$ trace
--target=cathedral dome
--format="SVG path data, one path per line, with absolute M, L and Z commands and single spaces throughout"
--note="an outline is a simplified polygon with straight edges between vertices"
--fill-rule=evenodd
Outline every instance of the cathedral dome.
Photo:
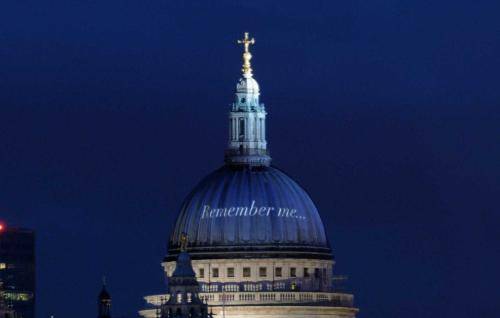
M 265 257 L 288 258 L 308 258 L 331 259 L 331 252 L 322 221 L 314 204 L 308 194 L 293 180 L 283 172 L 273 167 L 266 166 L 254 167 L 225 165 L 204 178 L 187 197 L 183 204 L 170 239 L 168 260 L 173 260 L 179 254 L 183 232 L 188 236 L 188 250 L 193 258 L 254 258 Z

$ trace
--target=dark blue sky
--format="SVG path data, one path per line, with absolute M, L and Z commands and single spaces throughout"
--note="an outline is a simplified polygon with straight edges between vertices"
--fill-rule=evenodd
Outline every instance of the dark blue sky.
M 3 1 L 0 10 L 0 217 L 11 225 L 35 228 L 38 238 L 38 317 L 95 317 L 95 302 L 102 274 L 106 274 L 114 301 L 113 315 L 133 317 L 143 304 L 142 296 L 163 291 L 164 283 L 160 266 L 171 225 L 184 196 L 204 175 L 221 165 L 227 134 L 226 117 L 240 70 L 241 49 L 234 42 L 247 30 L 255 37 L 253 66 L 269 113 L 268 138 L 275 165 L 285 170 L 308 190 L 321 212 L 336 255 L 338 273 L 347 274 L 361 312 L 359 317 L 493 317 L 499 312 L 497 274 L 500 261 L 498 221 L 500 183 L 500 26 L 498 1 L 396 1 L 392 0 L 350 1 L 132 1 L 128 0 L 90 1 L 76 0 Z

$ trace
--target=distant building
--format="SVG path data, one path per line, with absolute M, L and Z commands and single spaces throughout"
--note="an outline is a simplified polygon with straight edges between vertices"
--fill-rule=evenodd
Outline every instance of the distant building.
M 3 288 L 3 301 L 14 314 L 18 318 L 34 318 L 35 314 L 35 236 L 33 230 L 14 228 L 10 228 L 0 225 L 0 278 Z
M 5 293 L 4 293 L 2 284 L 0 281 L 0 318 L 15 318 L 15 314 L 11 307 L 7 302 L 4 297 Z
M 111 318 L 111 297 L 106 288 L 105 284 L 103 284 L 101 291 L 98 296 L 98 318 Z

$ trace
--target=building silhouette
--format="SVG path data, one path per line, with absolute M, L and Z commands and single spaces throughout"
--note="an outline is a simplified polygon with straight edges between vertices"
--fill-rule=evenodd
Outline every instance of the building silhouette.
M 98 308 L 98 317 L 96 318 L 111 318 L 111 304 L 112 300 L 110 295 L 106 288 L 106 286 L 104 280 L 103 281 L 103 285 L 101 290 L 98 296 L 97 302 Z
M 169 279 L 168 289 L 169 293 L 167 298 L 161 303 L 159 313 L 160 318 L 212 318 L 212 314 L 208 312 L 208 305 L 199 297 L 200 287 L 196 279 L 196 275 L 192 267 L 190 256 L 183 247 L 176 260 L 176 267 Z M 182 239 L 186 242 L 186 236 Z
M 0 281 L 3 286 L 3 301 L 6 303 L 17 318 L 35 318 L 35 235 L 32 230 L 12 228 L 1 225 L 0 228 Z

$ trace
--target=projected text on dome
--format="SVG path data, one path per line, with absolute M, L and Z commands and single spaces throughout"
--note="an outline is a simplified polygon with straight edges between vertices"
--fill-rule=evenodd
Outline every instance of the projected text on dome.
M 207 205 L 203 205 L 201 219 L 222 218 L 245 217 L 269 217 L 274 216 L 286 218 L 293 218 L 305 220 L 305 216 L 300 215 L 298 210 L 294 208 L 285 207 L 263 206 L 259 206 L 254 199 L 249 206 L 244 206 L 214 207 Z

